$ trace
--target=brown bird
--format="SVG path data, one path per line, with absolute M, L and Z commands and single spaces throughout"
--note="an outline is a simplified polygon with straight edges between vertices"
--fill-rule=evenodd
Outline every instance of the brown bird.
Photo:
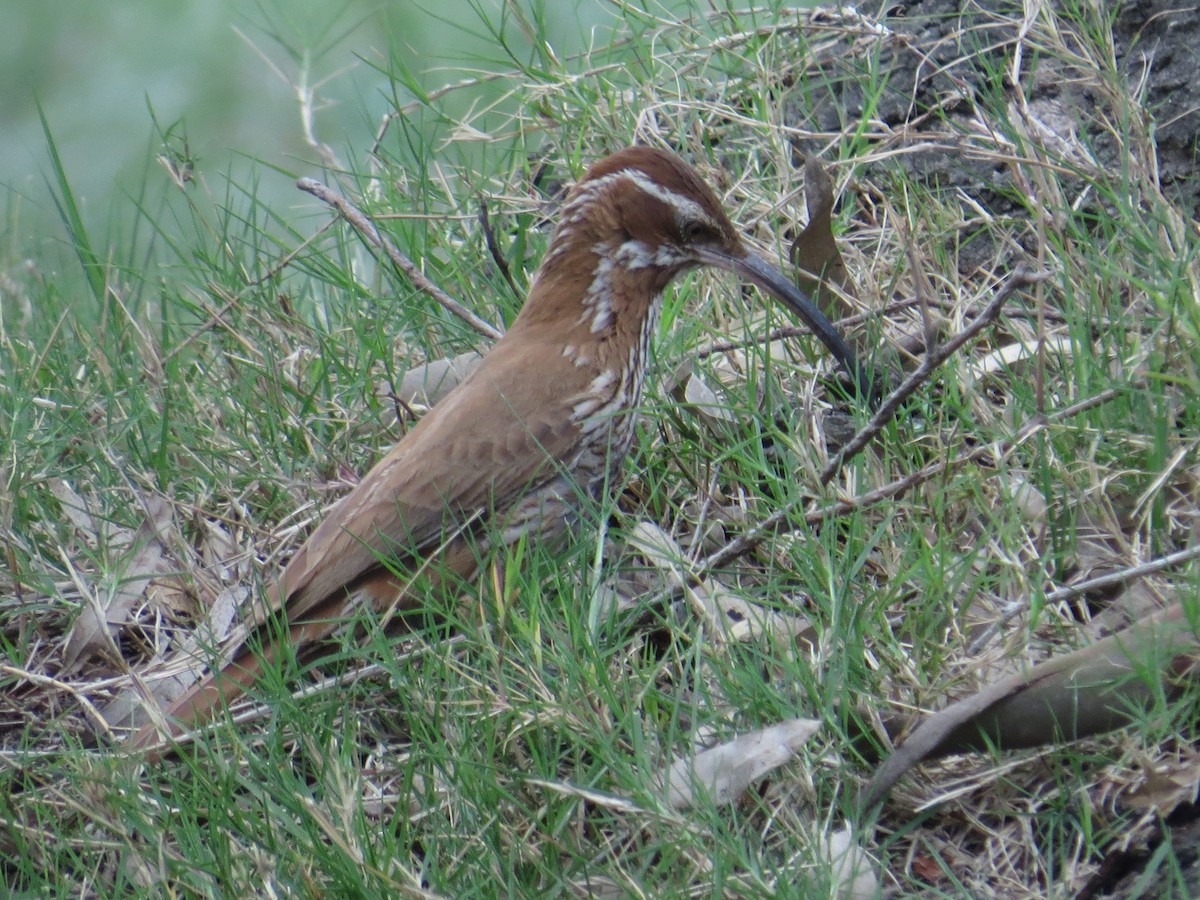
M 254 651 L 243 639 L 222 657 L 231 660 L 196 684 L 165 710 L 171 738 L 202 722 L 244 692 L 260 676 L 264 660 L 276 658 L 281 633 L 300 651 L 327 637 L 356 609 L 365 606 L 382 615 L 431 605 L 406 593 L 412 573 L 436 557 L 434 570 L 469 579 L 477 570 L 481 548 L 563 531 L 577 511 L 580 496 L 596 497 L 614 479 L 633 441 L 651 341 L 660 314 L 662 292 L 679 274 L 707 265 L 732 272 L 782 301 L 808 324 L 858 386 L 863 381 L 854 356 L 834 327 L 781 272 L 745 247 L 712 190 L 690 166 L 668 152 L 633 146 L 596 163 L 568 195 L 522 312 L 475 370 L 436 406 L 334 508 L 293 557 L 247 629 L 263 647 Z M 145 747 L 158 737 L 156 726 L 148 724 L 133 736 L 132 746 Z

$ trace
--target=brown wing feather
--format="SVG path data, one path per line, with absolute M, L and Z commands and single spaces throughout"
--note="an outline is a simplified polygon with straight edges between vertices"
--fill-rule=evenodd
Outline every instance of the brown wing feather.
M 380 567 L 380 557 L 417 556 L 438 545 L 446 531 L 492 508 L 504 509 L 513 499 L 551 476 L 577 443 L 578 430 L 564 409 L 542 397 L 531 400 L 530 382 L 542 375 L 553 381 L 544 364 L 562 370 L 562 362 L 525 345 L 519 355 L 508 352 L 510 344 L 502 340 L 467 380 L 451 393 L 366 475 L 353 492 L 341 501 L 295 555 L 281 578 L 290 620 L 301 618 L 311 606 Z
M 175 736 L 243 693 L 262 671 L 258 656 L 241 648 L 247 634 L 283 608 L 289 627 L 289 638 L 297 648 L 328 635 L 335 627 L 350 589 L 366 585 L 368 592 L 390 585 L 382 556 L 403 566 L 438 548 L 449 528 L 508 504 L 556 475 L 578 444 L 578 430 L 570 417 L 570 381 L 580 376 L 561 355 L 561 343 L 531 342 L 528 332 L 521 342 L 500 340 L 477 369 L 393 448 L 333 510 L 296 553 L 277 583 L 264 592 L 263 602 L 232 650 L 233 659 L 217 673 L 208 675 L 172 703 L 166 712 Z M 141 748 L 156 738 L 157 730 L 150 724 L 134 735 L 132 745 Z M 274 648 L 268 647 L 263 656 L 274 657 Z

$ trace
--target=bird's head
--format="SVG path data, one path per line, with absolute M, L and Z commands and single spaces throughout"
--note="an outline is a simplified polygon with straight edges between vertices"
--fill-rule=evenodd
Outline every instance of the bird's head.
M 524 314 L 533 317 L 549 313 L 551 304 L 563 307 L 560 312 L 575 316 L 595 334 L 627 330 L 631 319 L 643 324 L 665 287 L 681 273 L 707 265 L 722 269 L 758 286 L 797 314 L 814 332 L 853 379 L 861 378 L 856 358 L 837 330 L 804 294 L 774 266 L 747 248 L 713 191 L 692 167 L 670 153 L 642 146 L 626 148 L 594 164 L 571 191 L 563 207 Z

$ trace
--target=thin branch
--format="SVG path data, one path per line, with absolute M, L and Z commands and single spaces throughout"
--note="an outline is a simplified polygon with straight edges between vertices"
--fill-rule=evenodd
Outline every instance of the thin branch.
M 1044 602 L 1046 606 L 1054 605 L 1092 591 L 1101 591 L 1118 586 L 1125 586 L 1130 582 L 1200 558 L 1200 546 L 1193 546 L 1149 561 L 1059 588 L 1045 595 Z M 1019 614 L 1029 608 L 1031 598 L 1024 598 L 1005 607 L 999 619 L 987 627 L 970 645 L 968 651 L 972 656 L 981 651 L 1000 629 Z
M 1064 421 L 1111 400 L 1120 394 L 1117 389 L 1111 388 L 1096 395 L 1044 416 L 1037 416 L 1025 423 L 1013 438 L 999 442 L 980 445 L 965 455 L 948 457 L 874 490 L 848 500 L 841 500 L 807 513 L 804 518 L 807 526 L 814 526 L 824 521 L 898 497 L 949 470 L 971 464 L 989 456 L 1000 459 L 1025 442 L 1033 435 L 1054 422 Z M 788 503 L 699 563 L 697 571 L 703 576 L 748 552 L 786 520 L 804 500 L 797 500 Z
M 999 460 L 1024 443 L 1032 436 L 1052 423 L 1065 420 L 1114 399 L 1120 393 L 1116 388 L 1110 389 L 1044 416 L 1039 415 L 1025 422 L 1014 437 L 997 442 L 979 445 L 965 455 L 948 457 L 876 489 L 848 500 L 842 500 L 808 513 L 805 517 L 806 524 L 813 526 L 827 519 L 847 514 L 852 510 L 869 507 L 886 500 L 895 498 L 951 469 L 977 462 L 989 456 Z
M 1096 590 L 1105 590 L 1182 564 L 1200 557 L 1200 546 L 1194 546 L 1158 558 L 1150 561 L 1060 588 L 1046 595 L 1045 600 L 1048 605 L 1058 603 L 1082 594 Z
M 422 273 L 414 263 L 400 252 L 393 242 L 380 232 L 366 215 L 337 192 L 315 179 L 301 178 L 296 182 L 299 189 L 312 195 L 333 209 L 363 236 L 372 246 L 382 249 L 391 261 L 410 281 L 416 288 L 430 297 L 445 309 L 461 319 L 478 333 L 493 340 L 499 339 L 502 335 L 501 331 L 466 308 L 443 291 Z
M 920 367 L 886 398 L 872 419 L 821 473 L 821 484 L 828 483 L 849 457 L 863 448 L 883 427 L 903 401 L 927 378 L 930 373 L 995 318 L 1004 304 L 1019 286 L 1049 277 L 1042 273 L 1031 273 L 1020 266 L 984 311 L 958 335 L 930 351 Z M 809 524 L 905 493 L 952 465 L 964 464 L 996 451 L 991 444 L 981 446 L 966 456 L 939 462 L 852 501 L 842 501 L 810 513 L 805 517 Z M 748 553 L 790 517 L 804 500 L 796 500 L 780 507 L 750 529 L 727 543 L 700 563 L 699 572 L 706 574 Z M 1045 425 L 1049 418 L 1040 416 L 1025 425 L 1007 449 L 1011 448 Z M 1101 401 L 1090 399 L 1060 412 L 1058 416 L 1073 415 Z
M 882 430 L 895 415 L 900 407 L 943 363 L 997 319 L 1004 305 L 1020 287 L 1049 278 L 1048 272 L 1033 272 L 1019 265 L 985 309 L 959 333 L 943 343 L 933 347 L 925 355 L 920 365 L 894 390 L 888 395 L 866 426 L 855 435 L 824 468 L 817 479 L 821 485 L 828 484 L 848 461 L 864 449 Z
M 523 299 L 522 294 L 515 282 L 507 262 L 498 244 L 490 219 L 486 202 L 481 198 L 479 202 L 479 211 L 478 220 L 484 233 L 486 242 L 489 252 L 513 294 L 517 299 Z

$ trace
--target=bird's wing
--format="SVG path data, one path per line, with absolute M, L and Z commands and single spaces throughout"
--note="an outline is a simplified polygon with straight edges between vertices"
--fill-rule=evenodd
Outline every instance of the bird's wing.
M 553 388 L 538 390 L 539 384 L 552 384 L 557 372 L 537 370 L 547 361 L 551 370 L 560 368 L 561 353 L 545 354 L 526 345 L 518 356 L 502 340 L 469 377 L 444 399 L 382 459 L 334 509 L 292 558 L 267 604 L 273 606 L 283 599 L 289 621 L 297 622 L 328 597 L 382 566 L 381 559 L 404 560 L 418 557 L 441 542 L 446 532 L 494 509 L 502 509 L 520 495 L 555 475 L 578 442 L 578 433 L 565 398 Z

